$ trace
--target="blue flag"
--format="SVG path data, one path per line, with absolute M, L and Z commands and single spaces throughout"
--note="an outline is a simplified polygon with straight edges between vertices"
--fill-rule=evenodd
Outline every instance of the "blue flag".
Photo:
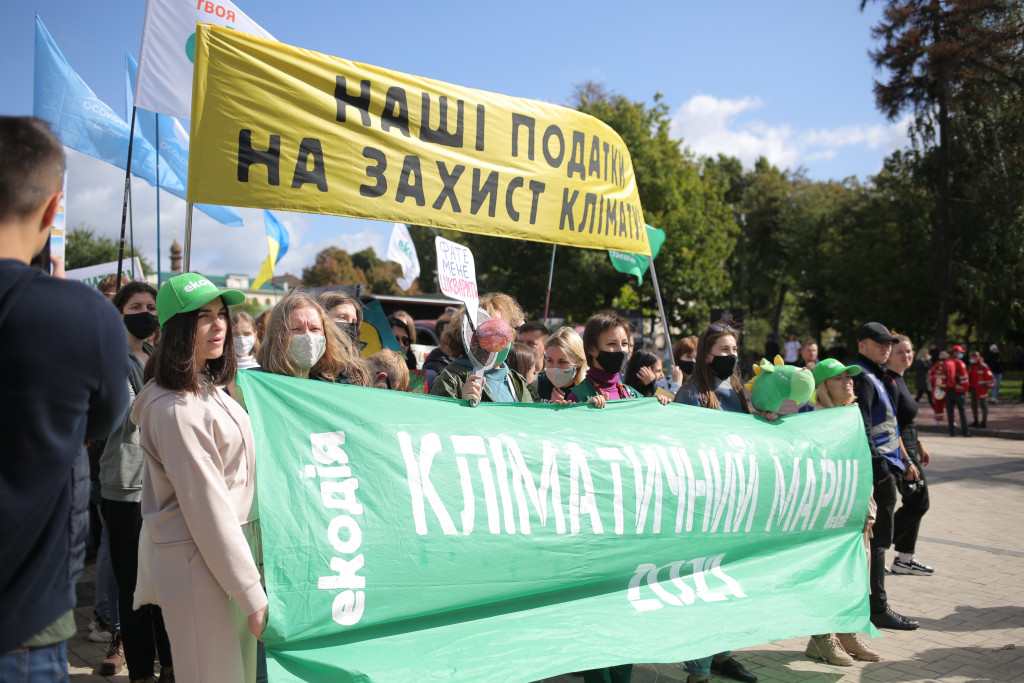
M 128 153 L 130 127 L 123 119 L 98 97 L 70 66 L 37 15 L 36 28 L 34 78 L 34 115 L 49 122 L 64 146 L 105 161 L 121 168 L 126 168 Z M 156 150 L 143 139 L 136 139 L 133 151 L 132 173 L 152 185 L 156 185 Z M 165 172 L 161 168 L 161 186 L 170 190 L 174 188 L 184 196 L 184 183 L 169 167 Z
M 188 156 L 189 136 L 186 126 L 177 118 L 136 108 L 136 118 L 135 139 L 137 145 L 140 137 L 155 148 L 159 146 L 161 178 L 161 187 L 185 200 L 185 190 L 179 186 L 174 187 L 163 187 L 163 182 L 165 166 L 180 179 L 185 180 L 188 174 Z M 195 204 L 195 208 L 199 209 L 217 221 L 230 226 L 240 226 L 244 223 L 241 214 L 229 207 L 201 204 Z M 133 94 L 135 90 L 137 63 L 126 50 L 126 111 L 130 112 L 133 106 Z

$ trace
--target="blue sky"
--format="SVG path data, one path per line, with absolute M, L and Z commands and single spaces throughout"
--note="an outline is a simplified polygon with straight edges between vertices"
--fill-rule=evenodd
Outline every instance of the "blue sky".
M 740 157 L 747 167 L 761 154 L 782 168 L 804 168 L 811 179 L 866 178 L 878 170 L 885 155 L 906 144 L 906 120 L 891 122 L 875 110 L 871 86 L 877 74 L 867 54 L 873 45 L 869 29 L 880 17 L 881 3 L 871 3 L 861 14 L 858 1 L 744 2 L 657 2 L 632 4 L 603 2 L 437 3 L 374 3 L 238 0 L 237 5 L 279 40 L 324 53 L 470 87 L 558 103 L 567 102 L 574 85 L 591 79 L 632 100 L 650 103 L 659 91 L 673 116 L 673 135 L 698 154 L 724 153 Z M 124 49 L 138 55 L 145 4 L 142 0 L 97 3 L 68 0 L 39 0 L 6 5 L 0 27 L 0 114 L 31 114 L 34 20 L 37 12 L 70 63 L 101 99 L 120 112 L 123 107 Z M 292 246 L 278 270 L 301 274 L 322 247 L 334 244 L 354 252 L 369 246 L 384 254 L 392 225 L 372 221 L 278 213 L 292 235 Z M 244 209 L 245 227 L 227 228 L 196 213 L 192 269 L 213 274 L 255 273 L 267 253 L 261 212 Z M 69 151 L 68 224 L 88 222 L 102 234 L 116 235 L 120 225 L 123 170 Z M 156 190 L 136 180 L 133 189 L 135 239 L 142 252 L 155 263 Z M 184 202 L 164 192 L 160 199 L 162 251 L 166 256 L 172 233 L 184 236 Z

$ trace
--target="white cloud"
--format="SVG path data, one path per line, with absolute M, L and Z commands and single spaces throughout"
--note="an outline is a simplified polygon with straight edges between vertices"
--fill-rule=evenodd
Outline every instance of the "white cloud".
M 761 155 L 780 168 L 794 168 L 805 163 L 836 158 L 844 147 L 873 150 L 885 155 L 906 145 L 909 139 L 907 132 L 911 118 L 909 114 L 893 124 L 855 125 L 816 129 L 795 129 L 787 124 L 771 124 L 755 119 L 747 119 L 743 116 L 763 107 L 762 99 L 750 96 L 739 99 L 721 99 L 711 95 L 698 94 L 688 100 L 672 116 L 670 133 L 698 155 L 714 156 L 720 153 L 739 158 L 747 166 L 751 166 Z

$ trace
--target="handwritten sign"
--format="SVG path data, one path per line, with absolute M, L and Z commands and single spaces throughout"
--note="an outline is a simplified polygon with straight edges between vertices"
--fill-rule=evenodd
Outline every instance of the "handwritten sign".
M 443 293 L 464 303 L 472 321 L 476 322 L 477 316 L 479 295 L 473 254 L 469 248 L 441 237 L 437 235 L 435 242 L 439 285 Z

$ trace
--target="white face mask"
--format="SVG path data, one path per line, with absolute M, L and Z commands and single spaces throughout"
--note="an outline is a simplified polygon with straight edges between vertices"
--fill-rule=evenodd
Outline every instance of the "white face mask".
M 233 344 L 236 355 L 240 357 L 246 357 L 250 354 L 255 342 L 255 335 L 239 335 L 233 337 Z
M 289 353 L 292 359 L 299 365 L 302 370 L 308 370 L 318 363 L 326 351 L 326 337 L 307 333 L 290 337 Z
M 563 369 L 550 367 L 545 369 L 545 373 L 550 382 L 559 389 L 569 385 L 575 377 L 578 371 L 578 368 L 569 368 Z

